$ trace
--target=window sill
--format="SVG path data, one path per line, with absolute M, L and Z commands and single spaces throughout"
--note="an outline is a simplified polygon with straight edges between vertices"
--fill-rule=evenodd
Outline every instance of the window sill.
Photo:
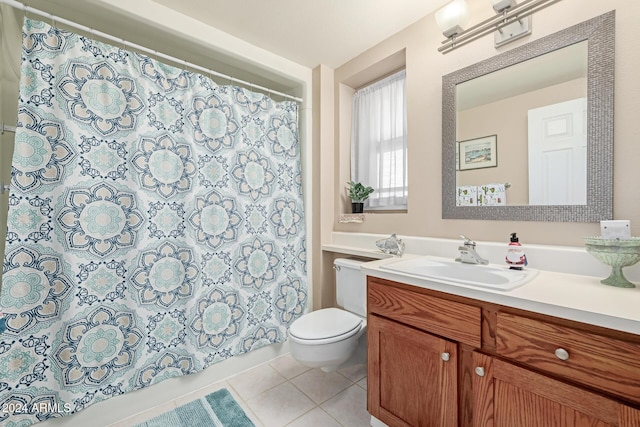
M 363 223 L 365 219 L 366 215 L 387 214 L 406 214 L 409 212 L 406 210 L 365 210 L 365 212 L 356 214 L 351 213 L 339 214 L 338 217 L 338 223 Z
M 396 209 L 382 210 L 384 209 L 377 210 L 373 210 L 365 209 L 364 213 L 369 214 L 404 214 L 408 213 L 408 210 L 404 209 Z

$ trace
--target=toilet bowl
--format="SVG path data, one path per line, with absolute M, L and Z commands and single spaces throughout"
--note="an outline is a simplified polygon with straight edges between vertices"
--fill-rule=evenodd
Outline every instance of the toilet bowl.
M 366 280 L 360 271 L 360 266 L 364 261 L 349 259 L 336 259 L 334 263 L 336 271 L 336 292 L 338 304 L 345 308 L 326 308 L 307 313 L 296 320 L 291 324 L 288 334 L 291 355 L 301 364 L 328 372 L 354 364 L 366 363 Z
M 366 350 L 366 320 L 346 311 L 335 308 L 328 308 L 312 312 L 298 319 L 289 329 L 290 351 L 294 359 L 307 366 L 321 369 L 326 372 L 334 371 L 339 368 L 366 361 L 366 351 L 362 351 L 362 346 Z M 356 351 L 359 345 L 361 351 Z

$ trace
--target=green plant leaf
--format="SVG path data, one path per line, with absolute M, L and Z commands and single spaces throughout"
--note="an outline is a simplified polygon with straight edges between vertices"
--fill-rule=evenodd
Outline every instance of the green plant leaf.
M 365 187 L 362 183 L 351 181 L 348 182 L 349 188 L 349 197 L 355 202 L 362 202 L 367 199 L 372 192 L 374 192 L 373 188 L 369 186 Z

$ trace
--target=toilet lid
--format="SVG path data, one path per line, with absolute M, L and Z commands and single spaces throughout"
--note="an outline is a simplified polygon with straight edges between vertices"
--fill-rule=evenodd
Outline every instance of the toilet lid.
M 361 326 L 363 319 L 349 312 L 335 308 L 328 308 L 315 311 L 304 315 L 292 323 L 289 330 L 290 335 L 297 338 L 305 340 L 318 340 L 332 338 L 356 332 Z

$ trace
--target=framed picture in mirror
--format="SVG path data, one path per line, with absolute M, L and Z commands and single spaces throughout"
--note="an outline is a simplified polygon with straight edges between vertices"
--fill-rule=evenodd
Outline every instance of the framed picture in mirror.
M 462 171 L 466 170 L 493 167 L 497 167 L 497 135 L 487 136 L 458 142 L 459 158 L 459 170 Z

